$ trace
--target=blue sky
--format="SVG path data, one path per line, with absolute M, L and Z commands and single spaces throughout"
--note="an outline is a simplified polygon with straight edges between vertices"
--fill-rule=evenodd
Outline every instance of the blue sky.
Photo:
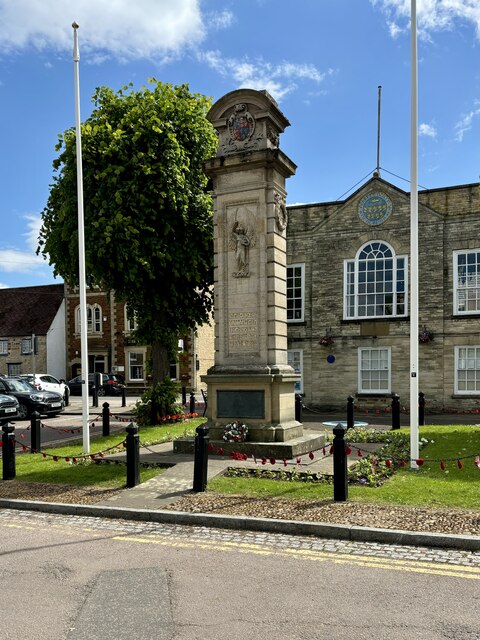
M 381 154 L 382 177 L 408 191 L 410 171 L 410 77 L 409 0 L 134 0 L 0 0 L 0 103 L 1 125 L 0 168 L 0 287 L 28 286 L 54 283 L 51 267 L 34 253 L 42 211 L 48 197 L 57 135 L 75 123 L 72 47 L 73 41 L 72 20 L 79 22 L 81 117 L 88 117 L 95 87 L 103 85 L 118 89 L 131 81 L 138 89 L 151 77 L 176 84 L 188 83 L 193 91 L 211 96 L 215 101 L 229 91 L 242 87 L 269 90 L 292 125 L 282 135 L 281 148 L 298 166 L 297 174 L 287 182 L 288 204 L 340 200 L 372 173 L 376 165 L 378 85 L 382 85 Z M 480 181 L 480 0 L 417 0 L 419 35 L 419 183 L 425 189 Z

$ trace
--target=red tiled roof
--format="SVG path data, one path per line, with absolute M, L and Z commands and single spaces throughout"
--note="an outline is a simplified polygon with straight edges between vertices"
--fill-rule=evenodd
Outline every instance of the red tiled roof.
M 0 289 L 0 337 L 35 335 L 46 335 L 59 308 L 64 297 L 64 284 L 51 285 Z

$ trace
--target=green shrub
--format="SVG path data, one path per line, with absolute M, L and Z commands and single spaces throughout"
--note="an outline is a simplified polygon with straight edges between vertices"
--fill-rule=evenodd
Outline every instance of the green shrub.
M 163 381 L 144 392 L 139 401 L 135 404 L 134 411 L 138 425 L 157 424 L 162 422 L 162 417 L 174 415 L 184 415 L 183 407 L 176 402 L 180 392 L 180 387 L 167 376 Z

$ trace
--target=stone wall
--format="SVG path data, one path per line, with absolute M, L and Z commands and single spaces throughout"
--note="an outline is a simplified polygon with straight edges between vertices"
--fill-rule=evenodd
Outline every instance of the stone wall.
M 391 391 L 399 394 L 403 405 L 409 404 L 409 317 L 401 318 L 347 320 L 344 316 L 344 261 L 355 257 L 361 246 L 372 240 L 382 240 L 389 244 L 397 255 L 410 255 L 410 199 L 408 194 L 384 181 L 375 177 L 345 202 L 290 207 L 287 240 L 288 264 L 305 263 L 305 322 L 288 324 L 288 348 L 303 350 L 303 380 L 306 406 L 344 408 L 348 394 L 356 396 L 357 405 L 381 409 L 391 404 L 390 395 L 358 395 L 358 347 L 389 347 L 391 351 Z M 479 248 L 480 244 L 480 187 L 471 185 L 420 194 L 419 200 L 419 303 L 420 329 L 425 325 L 434 335 L 434 341 L 419 345 L 419 385 L 426 396 L 428 408 L 454 407 L 470 409 L 478 399 L 474 397 L 454 397 L 454 345 L 480 345 L 479 317 L 453 317 L 453 251 L 457 249 Z M 367 224 L 359 217 L 359 203 L 365 195 L 377 191 L 385 193 L 392 201 L 392 213 L 385 221 L 375 226 Z M 320 346 L 319 339 L 330 332 L 335 342 L 330 346 Z M 333 363 L 327 362 L 327 355 L 336 356 Z

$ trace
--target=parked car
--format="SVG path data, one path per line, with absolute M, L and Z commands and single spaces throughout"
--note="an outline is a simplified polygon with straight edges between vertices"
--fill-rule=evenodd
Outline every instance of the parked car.
M 113 395 L 120 395 L 122 387 L 117 381 L 112 380 L 108 374 L 100 374 L 101 378 L 101 384 L 98 390 L 98 396 Z M 67 382 L 71 395 L 82 395 L 83 382 L 82 384 L 83 377 L 80 375 Z M 94 379 L 94 374 L 92 373 L 88 375 L 88 381 L 89 395 L 93 395 Z
M 18 416 L 19 404 L 18 400 L 13 396 L 0 394 L 0 425 L 2 425 L 17 417 Z
M 69 389 L 64 380 L 60 380 L 49 374 L 41 373 L 34 374 L 20 374 L 20 378 L 24 379 L 41 391 L 53 391 L 59 393 L 66 401 L 69 394 Z
M 56 416 L 64 410 L 64 404 L 63 397 L 58 393 L 50 391 L 39 391 L 32 385 L 25 380 L 17 377 L 8 377 L 0 379 L 0 394 L 14 396 L 19 401 L 18 418 L 23 419 L 28 418 L 32 412 L 36 411 L 41 415 Z

